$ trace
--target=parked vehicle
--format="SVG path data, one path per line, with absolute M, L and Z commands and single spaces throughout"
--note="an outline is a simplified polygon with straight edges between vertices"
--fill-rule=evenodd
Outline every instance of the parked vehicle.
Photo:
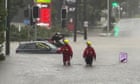
M 17 49 L 16 48 L 16 53 L 45 53 L 52 54 L 55 53 L 53 54 L 57 53 L 55 54 L 59 53 L 59 48 L 47 41 L 32 41 L 30 42 L 26 42 L 20 43 Z

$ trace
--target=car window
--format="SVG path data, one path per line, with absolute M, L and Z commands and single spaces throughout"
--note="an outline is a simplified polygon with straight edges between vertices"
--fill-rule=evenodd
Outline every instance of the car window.
M 43 49 L 50 49 L 50 46 L 44 43 L 38 42 L 36 44 L 36 48 Z
M 54 49 L 58 48 L 57 47 L 50 43 L 47 43 L 47 45 Z
M 25 47 L 25 44 L 19 44 L 19 47 L 17 48 L 22 49 Z
M 30 44 L 25 44 L 24 48 L 27 49 L 35 49 L 36 47 L 35 43 L 28 43 Z

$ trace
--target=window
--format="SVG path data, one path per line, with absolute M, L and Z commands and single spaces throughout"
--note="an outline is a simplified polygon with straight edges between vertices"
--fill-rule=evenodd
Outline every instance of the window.
M 41 49 L 50 49 L 50 48 L 47 44 L 39 42 L 37 43 L 36 44 L 36 48 Z
M 27 49 L 35 49 L 36 48 L 35 43 L 28 43 L 30 44 L 25 44 L 24 48 Z

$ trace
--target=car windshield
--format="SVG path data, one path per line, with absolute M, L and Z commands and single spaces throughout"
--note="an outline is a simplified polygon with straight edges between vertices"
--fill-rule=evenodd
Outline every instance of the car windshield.
M 57 47 L 52 44 L 48 42 L 44 42 L 45 44 L 50 46 L 50 47 L 54 49 L 57 48 Z

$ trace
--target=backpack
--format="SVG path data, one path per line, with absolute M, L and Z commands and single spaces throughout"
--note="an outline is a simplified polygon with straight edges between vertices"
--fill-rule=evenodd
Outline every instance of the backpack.
M 88 48 L 90 49 L 87 49 L 86 53 L 88 57 L 89 56 L 93 56 L 94 52 L 93 52 L 92 48 Z

